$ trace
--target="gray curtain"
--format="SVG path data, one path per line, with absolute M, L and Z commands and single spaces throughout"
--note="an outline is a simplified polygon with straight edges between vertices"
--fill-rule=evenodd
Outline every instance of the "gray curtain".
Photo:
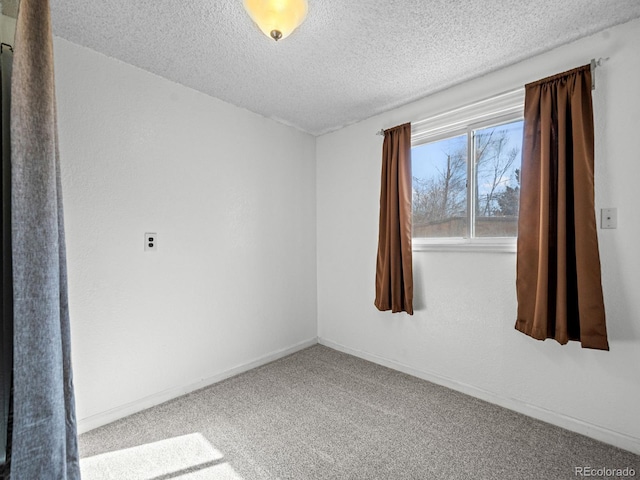
M 14 361 L 13 380 L 13 420 L 11 440 L 10 479 L 15 480 L 54 479 L 80 479 L 73 386 L 71 370 L 66 261 L 56 117 L 51 20 L 48 0 L 21 0 L 17 17 L 12 81 L 11 116 L 11 209 L 13 264 Z
M 0 179 L 2 202 L 2 208 L 0 212 L 0 221 L 2 228 L 0 239 L 2 254 L 2 288 L 0 298 L 0 302 L 2 314 L 2 324 L 0 330 L 0 420 L 0 479 L 6 474 L 6 466 L 10 420 L 10 407 L 12 375 L 13 340 L 13 319 L 12 268 L 10 191 L 11 182 L 10 167 L 10 123 L 9 119 L 10 105 L 10 84 L 13 53 L 4 43 L 0 48 L 0 90 L 1 124 L 0 139 L 2 155 L 2 167 L 0 171 Z

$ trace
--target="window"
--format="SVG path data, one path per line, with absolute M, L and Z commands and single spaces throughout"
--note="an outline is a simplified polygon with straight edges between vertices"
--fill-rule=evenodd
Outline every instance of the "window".
M 453 248 L 510 251 L 515 251 L 518 215 L 523 116 L 523 90 L 518 90 L 441 115 L 412 125 L 413 223 L 413 241 L 415 249 L 438 249 Z

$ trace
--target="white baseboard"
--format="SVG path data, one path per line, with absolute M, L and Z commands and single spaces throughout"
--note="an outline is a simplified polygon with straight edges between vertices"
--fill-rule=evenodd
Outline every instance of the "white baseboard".
M 208 386 L 252 369 L 272 362 L 318 343 L 317 338 L 314 337 L 284 349 L 278 350 L 202 380 L 168 389 L 109 410 L 93 415 L 78 420 L 78 434 L 83 433 L 146 409 Z
M 360 350 L 353 349 L 319 336 L 318 343 L 328 347 L 372 362 L 452 389 L 537 419 L 589 437 L 640 455 L 640 439 L 599 426 L 559 413 L 511 398 L 501 396 L 491 392 L 424 370 L 420 370 L 386 358 Z

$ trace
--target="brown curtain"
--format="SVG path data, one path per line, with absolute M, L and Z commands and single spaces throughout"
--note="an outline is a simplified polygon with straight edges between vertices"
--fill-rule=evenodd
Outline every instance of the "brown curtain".
M 411 165 L 411 125 L 407 123 L 384 132 L 380 202 L 379 235 L 376 275 L 376 294 L 375 305 L 380 311 L 392 310 L 392 314 L 401 311 L 413 315 L 413 289 L 411 236 L 412 232 L 412 188 Z
M 518 310 L 515 328 L 536 339 L 552 338 L 565 345 L 569 340 L 579 341 L 584 348 L 608 350 L 594 204 L 594 138 L 590 66 L 585 66 L 526 85 L 525 110 L 517 259 L 517 290 Z

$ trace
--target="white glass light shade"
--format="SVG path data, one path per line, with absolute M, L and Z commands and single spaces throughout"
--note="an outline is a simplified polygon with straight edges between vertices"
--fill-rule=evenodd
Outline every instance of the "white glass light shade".
M 306 16 L 308 7 L 307 0 L 244 0 L 244 6 L 252 19 L 264 34 L 276 40 L 289 36 L 304 20 Z

